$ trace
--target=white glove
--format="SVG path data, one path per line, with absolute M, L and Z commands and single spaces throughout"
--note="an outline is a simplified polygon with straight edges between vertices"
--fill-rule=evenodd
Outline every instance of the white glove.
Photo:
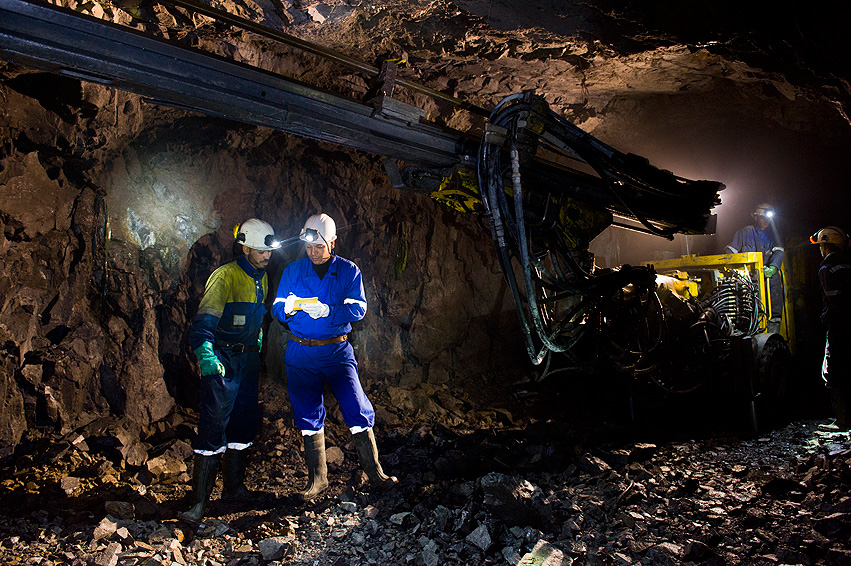
M 294 310 L 296 300 L 300 298 L 291 293 L 290 293 L 285 300 L 285 314 L 290 315 L 294 313 L 295 309 Z
M 317 301 L 312 303 L 305 303 L 300 308 L 312 318 L 316 319 L 329 316 L 330 312 L 330 306 L 318 301 Z

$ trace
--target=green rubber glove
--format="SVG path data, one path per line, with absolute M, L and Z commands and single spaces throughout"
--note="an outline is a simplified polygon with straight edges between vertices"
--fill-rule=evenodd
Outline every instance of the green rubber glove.
M 777 268 L 774 266 L 769 265 L 764 267 L 764 273 L 766 278 L 770 278 L 777 273 Z
M 226 371 L 224 366 L 220 361 L 215 354 L 213 350 L 213 345 L 210 341 L 205 341 L 197 348 L 193 352 L 199 360 L 202 376 L 215 375 L 220 375 L 224 378 Z
M 258 343 L 258 349 L 262 349 L 263 337 L 263 332 L 262 327 L 259 331 L 257 345 Z

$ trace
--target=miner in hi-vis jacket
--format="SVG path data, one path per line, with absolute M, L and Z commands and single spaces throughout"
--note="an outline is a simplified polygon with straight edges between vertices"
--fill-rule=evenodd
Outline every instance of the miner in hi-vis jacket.
M 308 472 L 308 485 L 300 495 L 305 500 L 313 499 L 328 487 L 325 447 L 324 426 L 326 416 L 323 393 L 326 382 L 339 403 L 343 417 L 351 431 L 360 462 L 372 485 L 386 487 L 396 483 L 396 478 L 385 474 L 380 464 L 373 429 L 375 412 L 359 381 L 358 369 L 351 344 L 346 340 L 352 323 L 363 318 L 367 306 L 360 270 L 353 262 L 335 255 L 336 224 L 328 214 L 318 214 L 308 218 L 299 236 L 306 244 L 306 257 L 289 264 L 283 272 L 272 309 L 273 316 L 288 325 L 290 334 L 285 356 L 289 394 L 296 426 L 302 431 Z
M 256 496 L 244 486 L 247 452 L 259 430 L 259 374 L 261 365 L 262 325 L 266 310 L 264 302 L 268 291 L 268 277 L 265 272 L 272 250 L 280 246 L 269 223 L 252 218 L 239 225 L 235 231 L 236 242 L 242 245 L 243 255 L 215 270 L 207 281 L 204 294 L 189 333 L 190 345 L 200 364 L 201 374 L 200 399 L 201 403 L 197 437 L 194 442 L 194 464 L 192 482 L 192 507 L 180 516 L 191 522 L 200 522 L 204 515 L 220 464 L 223 458 L 223 499 L 239 502 L 252 502 Z

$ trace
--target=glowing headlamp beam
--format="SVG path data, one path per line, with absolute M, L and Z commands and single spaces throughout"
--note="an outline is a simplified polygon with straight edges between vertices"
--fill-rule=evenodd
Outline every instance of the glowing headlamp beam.
M 317 242 L 321 241 L 328 245 L 328 243 L 325 239 L 323 235 L 316 229 L 308 228 L 304 228 L 299 235 L 299 239 L 307 243 Z
M 277 239 L 274 235 L 269 234 L 265 237 L 264 242 L 266 246 L 273 249 L 277 249 L 281 247 L 282 243 L 281 241 Z

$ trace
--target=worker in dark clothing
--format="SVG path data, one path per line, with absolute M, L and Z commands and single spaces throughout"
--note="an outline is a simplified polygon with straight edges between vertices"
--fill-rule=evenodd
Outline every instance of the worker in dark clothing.
M 731 243 L 726 246 L 725 253 L 761 252 L 763 256 L 763 274 L 769 287 L 770 294 L 768 298 L 771 309 L 771 317 L 769 323 L 770 330 L 775 331 L 779 328 L 783 307 L 783 282 L 780 274 L 784 253 L 776 228 L 773 223 L 774 211 L 770 204 L 764 203 L 758 205 L 753 212 L 754 224 L 746 226 L 736 232 Z
M 848 237 L 844 230 L 833 226 L 829 226 L 820 230 L 810 238 L 811 243 L 819 245 L 823 259 L 819 268 L 818 275 L 824 298 L 824 305 L 821 318 L 827 329 L 822 375 L 829 393 L 831 404 L 835 417 L 835 422 L 825 425 L 818 425 L 820 430 L 830 432 L 848 431 L 851 426 L 851 353 L 848 348 L 851 343 L 851 252 L 848 247 Z
M 265 272 L 272 250 L 280 246 L 270 225 L 258 219 L 249 219 L 235 229 L 236 242 L 241 244 L 243 255 L 215 270 L 207 280 L 203 298 L 189 333 L 190 345 L 199 361 L 201 371 L 200 414 L 197 437 L 194 442 L 194 463 L 192 483 L 192 507 L 180 516 L 185 520 L 198 523 L 203 518 L 223 454 L 223 499 L 239 502 L 251 502 L 256 497 L 244 485 L 247 451 L 252 444 L 260 426 L 259 395 L 260 350 L 262 345 L 262 325 L 266 310 L 264 302 L 268 289 L 268 277 Z
M 335 254 L 336 224 L 328 214 L 317 214 L 308 218 L 299 238 L 306 243 L 306 257 L 289 264 L 283 272 L 272 309 L 273 316 L 288 324 L 291 333 L 286 350 L 286 358 L 288 389 L 296 426 L 302 431 L 308 471 L 308 485 L 299 495 L 306 501 L 314 498 L 328 487 L 324 429 L 326 414 L 323 402 L 323 392 L 326 382 L 339 403 L 343 417 L 351 432 L 360 462 L 372 485 L 387 487 L 396 483 L 396 478 L 385 474 L 380 464 L 373 430 L 375 413 L 372 405 L 362 388 L 352 347 L 347 338 L 352 322 L 363 319 L 367 306 L 360 269 L 354 263 Z

